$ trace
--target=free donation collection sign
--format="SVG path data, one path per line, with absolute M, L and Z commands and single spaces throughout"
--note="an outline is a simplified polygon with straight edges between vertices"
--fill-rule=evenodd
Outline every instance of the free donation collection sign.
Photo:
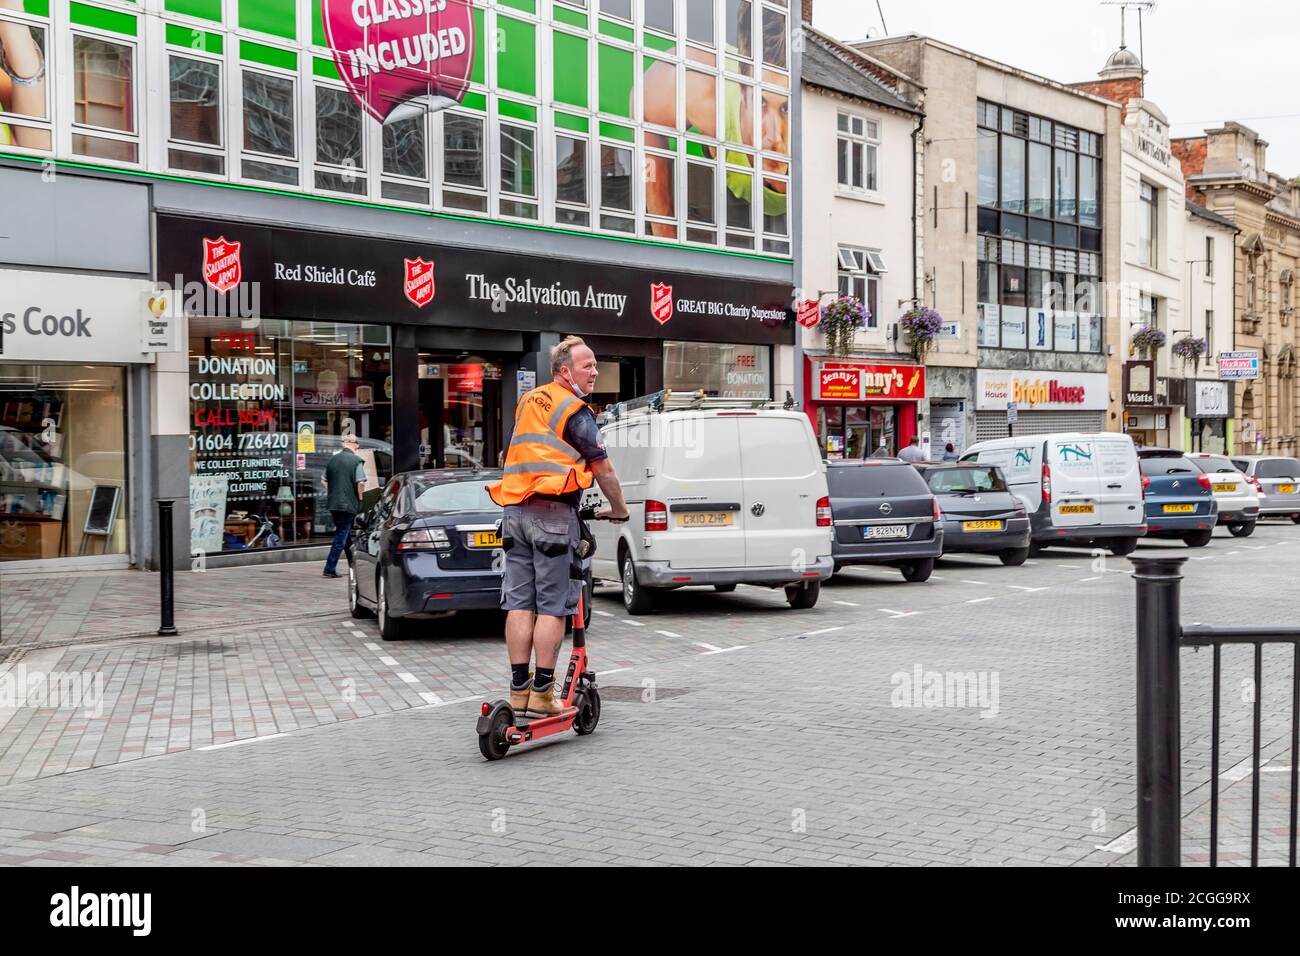
M 813 395 L 816 401 L 915 400 L 925 397 L 925 370 L 924 366 L 824 361 L 817 364 Z
M 1019 410 L 1105 410 L 1108 406 L 1108 380 L 1106 373 L 1061 372 L 981 369 L 977 371 L 976 405 L 977 410 L 1005 410 L 1009 403 L 1014 403 Z
M 436 110 L 459 104 L 468 88 L 474 59 L 474 19 L 467 0 L 320 0 L 325 35 L 340 75 L 355 101 L 376 121 L 383 123 L 400 107 Z

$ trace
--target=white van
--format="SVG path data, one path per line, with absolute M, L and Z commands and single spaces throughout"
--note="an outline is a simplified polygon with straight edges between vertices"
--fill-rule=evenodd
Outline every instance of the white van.
M 785 588 L 788 603 L 797 609 L 815 606 L 822 582 L 832 574 L 831 519 L 825 466 L 807 417 L 793 408 L 767 402 L 708 398 L 664 392 L 607 410 L 602 434 L 632 516 L 627 523 L 591 522 L 597 544 L 592 575 L 621 585 L 625 605 L 632 615 L 651 612 L 659 590 L 706 585 L 727 593 L 741 583 Z M 584 502 L 606 504 L 594 486 Z
M 1031 550 L 1040 550 L 1055 543 L 1089 547 L 1104 546 L 1117 556 L 1135 551 L 1138 538 L 1146 533 L 1142 478 L 1133 441 L 1128 435 L 1117 433 L 1060 433 L 986 440 L 969 447 L 960 459 L 999 466 L 1011 490 L 1024 500 L 1031 518 Z

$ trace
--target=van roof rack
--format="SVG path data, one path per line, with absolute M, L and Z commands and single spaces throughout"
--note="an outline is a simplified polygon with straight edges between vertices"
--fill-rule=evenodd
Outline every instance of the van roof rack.
M 787 391 L 784 400 L 713 397 L 706 395 L 704 389 L 689 391 L 666 389 L 657 392 L 613 404 L 601 414 L 602 423 L 617 421 L 624 416 L 637 412 L 654 413 L 674 410 L 777 409 L 791 410 L 797 407 L 791 393 Z

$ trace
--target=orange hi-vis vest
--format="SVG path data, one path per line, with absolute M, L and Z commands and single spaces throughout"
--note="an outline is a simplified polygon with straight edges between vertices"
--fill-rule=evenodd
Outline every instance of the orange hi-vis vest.
M 485 486 L 492 500 L 500 506 L 521 504 L 535 494 L 562 495 L 590 488 L 594 481 L 594 475 L 578 451 L 562 439 L 566 424 L 573 415 L 586 407 L 586 403 L 562 385 L 552 382 L 527 392 L 517 407 L 514 431 L 505 461 L 504 475 L 501 481 Z

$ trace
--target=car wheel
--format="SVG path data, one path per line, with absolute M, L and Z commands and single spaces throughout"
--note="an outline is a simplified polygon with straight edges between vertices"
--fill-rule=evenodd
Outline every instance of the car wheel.
M 403 623 L 400 618 L 393 617 L 390 612 L 387 595 L 386 576 L 381 568 L 377 578 L 377 586 L 376 615 L 381 638 L 385 641 L 400 640 Z
M 905 581 L 912 583 L 919 583 L 927 581 L 933 572 L 935 560 L 932 558 L 915 560 L 903 566 L 902 571 Z
M 1030 548 L 1025 548 L 1016 549 L 1008 549 L 1001 552 L 998 555 L 1001 561 L 1005 566 L 1014 567 L 1023 565 L 1029 555 Z
M 802 585 L 786 586 L 785 591 L 787 601 L 792 609 L 810 609 L 816 605 L 820 594 L 821 582 L 818 580 Z
M 1248 537 L 1252 534 L 1256 526 L 1256 522 L 1252 521 L 1246 522 L 1234 522 L 1227 525 L 1230 534 L 1235 537 Z
M 1294 514 L 1290 516 L 1293 523 L 1300 524 L 1300 514 Z
M 359 598 L 359 590 L 357 584 L 357 578 L 355 566 L 349 562 L 348 571 L 348 593 L 349 609 L 352 619 L 367 619 L 374 616 L 373 612 L 361 604 Z
M 833 573 L 838 573 L 842 570 L 843 566 L 842 562 L 837 561 L 833 563 Z
M 643 615 L 651 613 L 654 609 L 655 597 L 652 591 L 640 585 L 637 579 L 633 561 L 629 551 L 624 551 L 620 567 L 624 605 L 630 615 Z
M 734 582 L 729 584 L 722 584 L 714 585 L 715 591 L 719 593 L 730 593 L 735 591 L 737 586 Z
M 1183 539 L 1185 543 L 1188 547 L 1197 548 L 1203 547 L 1209 544 L 1212 538 L 1212 529 L 1208 529 L 1186 534 Z
M 1041 555 L 1044 550 L 1044 546 L 1037 544 L 1031 544 L 1029 547 L 1028 556 L 1031 558 L 1035 558 Z
M 1124 556 L 1132 553 L 1137 550 L 1138 542 L 1137 537 L 1128 537 L 1122 538 L 1112 539 L 1109 544 L 1109 549 L 1113 556 Z

